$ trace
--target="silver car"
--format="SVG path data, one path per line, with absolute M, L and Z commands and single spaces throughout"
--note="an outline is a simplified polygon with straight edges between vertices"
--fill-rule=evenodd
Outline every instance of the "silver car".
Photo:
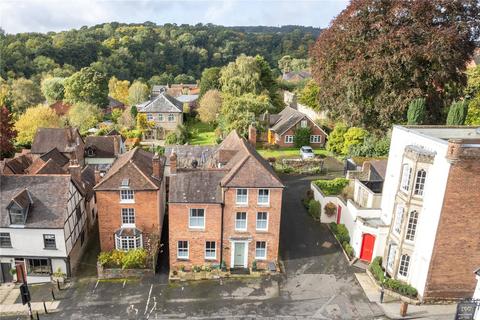
M 300 155 L 303 160 L 308 159 L 313 159 L 315 156 L 313 149 L 309 146 L 304 146 L 300 148 Z

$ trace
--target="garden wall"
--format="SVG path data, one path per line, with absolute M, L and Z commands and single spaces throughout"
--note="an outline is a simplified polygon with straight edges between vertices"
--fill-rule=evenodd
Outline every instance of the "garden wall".
M 132 269 L 110 268 L 105 268 L 97 263 L 97 271 L 98 279 L 110 279 L 133 278 L 140 278 L 146 276 L 152 276 L 156 273 L 151 269 Z

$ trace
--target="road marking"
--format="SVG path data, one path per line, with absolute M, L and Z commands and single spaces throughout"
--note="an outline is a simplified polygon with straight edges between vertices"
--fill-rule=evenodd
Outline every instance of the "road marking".
M 153 284 L 152 284 L 149 291 L 147 302 L 144 313 L 144 315 L 146 315 L 148 308 L 149 304 L 152 291 L 153 287 Z
M 94 293 L 99 283 L 99 280 L 97 280 L 93 290 L 92 293 Z
M 124 280 L 122 288 L 124 288 L 126 283 L 126 280 Z
M 336 298 L 337 294 L 335 294 L 325 303 L 317 310 L 313 316 L 314 318 L 321 319 L 330 319 L 325 317 L 321 314 L 326 307 Z

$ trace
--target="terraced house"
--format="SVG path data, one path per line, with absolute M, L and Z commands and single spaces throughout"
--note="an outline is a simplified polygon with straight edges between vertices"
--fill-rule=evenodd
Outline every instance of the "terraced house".
M 228 268 L 250 268 L 255 261 L 258 268 L 275 268 L 277 264 L 281 214 L 282 195 L 284 186 L 269 164 L 264 160 L 248 142 L 233 130 L 219 146 L 178 146 L 167 148 L 166 153 L 169 158 L 169 239 L 170 265 L 172 270 L 184 267 L 188 269 L 196 266 L 224 264 Z

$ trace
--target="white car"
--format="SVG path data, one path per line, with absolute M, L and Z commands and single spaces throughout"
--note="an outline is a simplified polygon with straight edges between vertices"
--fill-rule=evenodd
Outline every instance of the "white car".
M 303 160 L 308 159 L 313 159 L 315 156 L 313 149 L 309 146 L 304 146 L 300 148 L 300 155 Z

